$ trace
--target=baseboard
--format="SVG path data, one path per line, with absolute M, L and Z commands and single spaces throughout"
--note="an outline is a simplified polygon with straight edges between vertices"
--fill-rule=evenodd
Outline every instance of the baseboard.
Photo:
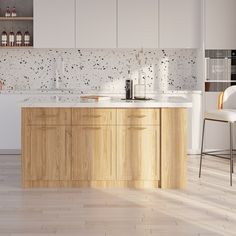
M 21 154 L 21 150 L 19 149 L 0 149 L 0 155 L 20 155 Z
M 199 150 L 192 149 L 188 149 L 187 152 L 188 155 L 200 155 L 201 152 L 199 148 Z
M 19 155 L 21 154 L 21 150 L 19 149 L 0 149 L 0 155 Z M 201 152 L 199 148 L 199 150 L 192 149 L 188 149 L 187 152 L 188 155 L 200 155 Z M 203 151 L 207 152 L 212 151 L 217 151 L 217 149 L 208 149 Z
M 21 150 L 19 149 L 0 149 L 0 155 L 19 155 L 21 154 Z M 188 151 L 187 149 L 187 154 L 190 155 L 200 155 L 201 151 L 199 150 L 189 149 Z M 216 151 L 214 150 L 205 150 L 208 151 Z

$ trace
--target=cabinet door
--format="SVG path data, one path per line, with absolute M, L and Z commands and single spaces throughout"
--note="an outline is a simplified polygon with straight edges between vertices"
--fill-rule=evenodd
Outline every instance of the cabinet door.
M 116 174 L 115 172 L 116 150 L 116 126 L 75 126 L 73 127 L 72 136 L 72 176 L 73 180 L 111 180 L 115 179 Z
M 116 0 L 77 0 L 76 3 L 76 48 L 116 48 Z
M 34 0 L 34 46 L 37 48 L 75 48 L 75 0 Z
M 0 119 L 0 146 L 1 154 L 9 154 L 9 150 L 11 150 L 10 154 L 20 154 L 21 144 L 21 108 L 18 104 L 29 96 L 28 95 L 12 94 L 1 94 L 0 99 L 0 108 L 1 112 Z
M 118 48 L 157 48 L 158 46 L 158 0 L 118 0 Z
M 159 6 L 160 10 L 159 25 L 159 44 L 160 48 L 196 48 L 200 47 L 201 35 L 201 1 L 197 0 L 160 0 Z
M 206 49 L 232 49 L 236 48 L 236 17 L 235 13 L 236 5 L 236 0 L 205 0 L 205 21 Z
M 160 126 L 144 126 L 140 127 L 132 126 L 119 126 L 117 130 L 117 160 L 118 180 L 159 180 L 160 178 Z
M 70 180 L 71 176 L 71 128 L 64 126 L 49 126 L 45 127 L 41 126 L 32 126 L 30 129 L 30 138 L 29 142 L 30 148 L 30 165 L 31 171 L 30 175 L 32 180 Z

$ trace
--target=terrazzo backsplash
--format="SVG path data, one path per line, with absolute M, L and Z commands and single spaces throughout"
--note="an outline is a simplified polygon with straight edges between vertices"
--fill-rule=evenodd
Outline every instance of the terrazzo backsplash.
M 58 87 L 67 91 L 71 90 L 81 94 L 96 93 L 124 93 L 125 81 L 128 77 L 128 71 L 131 70 L 131 78 L 134 79 L 134 85 L 137 81 L 139 68 L 142 68 L 145 75 L 147 92 L 163 92 L 173 90 L 197 90 L 199 87 L 197 76 L 197 50 L 191 49 L 177 49 L 159 50 L 155 49 L 151 50 L 123 49 L 62 49 L 58 50 L 54 49 L 0 49 L 0 80 L 3 84 L 3 90 L 23 91 L 28 90 L 46 90 L 55 89 L 55 77 L 59 78 Z

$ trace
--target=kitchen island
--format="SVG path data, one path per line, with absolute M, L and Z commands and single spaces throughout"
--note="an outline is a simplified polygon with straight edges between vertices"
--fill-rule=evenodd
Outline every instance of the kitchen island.
M 49 96 L 47 97 L 36 97 L 27 99 L 21 104 L 22 108 L 22 186 L 27 187 L 123 187 L 146 188 L 184 188 L 186 184 L 186 158 L 187 108 L 191 107 L 191 103 L 181 98 L 160 97 L 150 101 L 124 101 L 119 98 L 115 98 L 110 101 L 94 102 L 83 102 L 78 96 Z

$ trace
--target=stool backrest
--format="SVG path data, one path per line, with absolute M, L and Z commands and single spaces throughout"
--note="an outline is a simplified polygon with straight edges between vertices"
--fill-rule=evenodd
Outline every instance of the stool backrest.
M 235 86 L 231 86 L 227 88 L 224 92 L 223 99 L 223 109 L 236 109 L 236 84 Z

